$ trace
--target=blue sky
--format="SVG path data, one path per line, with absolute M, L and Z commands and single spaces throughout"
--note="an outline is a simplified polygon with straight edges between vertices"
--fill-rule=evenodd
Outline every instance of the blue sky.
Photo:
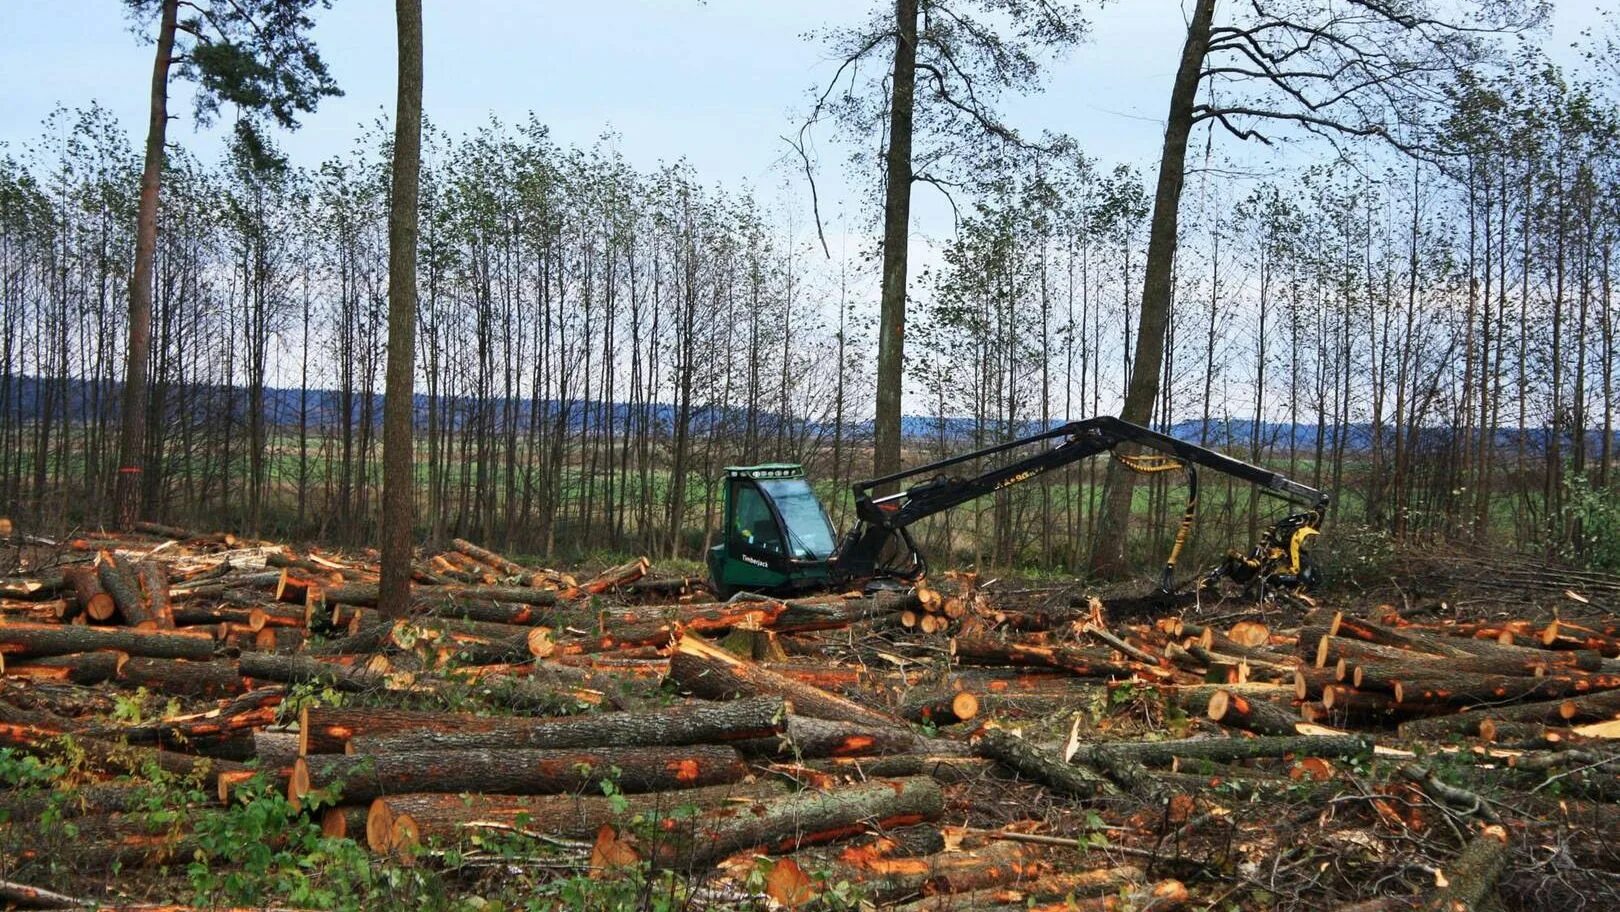
M 794 129 L 810 88 L 832 73 L 823 43 L 804 37 L 812 29 L 864 20 L 876 0 L 623 0 L 587 3 L 558 0 L 425 0 L 425 108 L 432 121 L 453 134 L 474 129 L 493 115 L 514 123 L 533 110 L 561 142 L 586 145 L 611 128 L 628 160 L 642 169 L 685 156 L 706 181 L 779 188 L 788 175 L 781 136 Z M 1007 119 L 1031 133 L 1049 129 L 1070 133 L 1100 161 L 1150 164 L 1156 156 L 1169 81 L 1178 55 L 1184 19 L 1178 0 L 1115 0 L 1093 14 L 1093 37 L 1053 66 L 1044 92 L 1005 104 Z M 152 47 L 132 31 L 121 0 L 0 0 L 0 142 L 16 146 L 37 137 L 41 121 L 55 105 L 77 106 L 95 99 L 112 110 L 132 133 L 143 126 Z M 346 97 L 326 100 L 297 133 L 279 136 L 295 161 L 306 166 L 348 151 L 360 123 L 372 121 L 392 107 L 395 51 L 393 3 L 388 0 L 337 0 L 332 10 L 319 12 L 316 39 Z M 171 140 L 205 154 L 218 146 L 218 131 L 196 131 L 184 86 L 177 84 Z M 1591 0 L 1562 3 L 1552 45 L 1566 47 L 1582 27 L 1598 22 Z M 923 200 L 921 218 L 948 231 L 948 210 Z M 844 192 L 831 173 L 823 190 L 830 211 Z M 783 192 L 805 195 L 796 183 Z

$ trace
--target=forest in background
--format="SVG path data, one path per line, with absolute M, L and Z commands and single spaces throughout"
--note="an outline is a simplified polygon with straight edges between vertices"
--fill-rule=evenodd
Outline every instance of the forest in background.
M 1606 72 L 1566 73 L 1529 49 L 1454 87 L 1440 154 L 1413 159 L 1370 144 L 1268 179 L 1233 180 L 1208 143 L 1190 169 L 1156 423 L 1321 486 L 1336 496 L 1335 519 L 1403 538 L 1478 540 L 1614 563 L 1614 252 L 1620 222 L 1613 87 Z M 718 474 L 727 463 L 803 461 L 845 521 L 849 481 L 870 475 L 876 247 L 821 253 L 809 215 L 744 186 L 706 186 L 682 163 L 638 172 L 606 140 L 588 149 L 558 146 L 534 117 L 456 137 L 428 131 L 421 182 L 416 500 L 424 538 L 460 535 L 535 554 L 630 550 L 693 558 L 718 520 Z M 363 127 L 350 154 L 314 165 L 243 153 L 208 162 L 171 147 L 161 203 L 142 498 L 150 518 L 277 536 L 360 543 L 376 536 L 387 278 L 388 130 Z M 1011 438 L 1041 424 L 1118 411 L 1134 347 L 1152 188 L 1138 165 L 1097 162 L 1071 147 L 1008 144 L 952 191 L 958 228 L 910 283 L 908 464 Z M 55 113 L 36 142 L 0 157 L 0 503 L 42 529 L 98 524 L 110 518 L 140 156 L 126 130 L 95 105 Z M 1099 465 L 1054 474 L 943 518 L 925 534 L 969 561 L 1078 569 L 1099 508 Z M 1219 485 L 1204 507 L 1207 545 L 1244 535 L 1266 503 Z M 1138 492 L 1141 547 L 1151 549 L 1180 509 L 1176 484 L 1163 480 Z

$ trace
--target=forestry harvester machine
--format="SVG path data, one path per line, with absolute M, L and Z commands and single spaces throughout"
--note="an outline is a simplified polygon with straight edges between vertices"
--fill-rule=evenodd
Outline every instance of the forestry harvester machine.
M 1161 576 L 1160 592 L 1172 591 L 1177 560 L 1198 512 L 1198 467 L 1232 476 L 1299 508 L 1271 526 L 1249 552 L 1229 551 L 1223 563 L 1199 578 L 1204 586 L 1227 578 L 1256 590 L 1268 587 L 1302 592 L 1315 586 L 1321 577 L 1309 550 L 1318 534 L 1330 499 L 1324 493 L 1263 468 L 1108 415 L 1074 422 L 1040 433 L 853 485 L 857 524 L 839 540 L 825 510 L 798 464 L 772 464 L 726 468 L 723 530 L 720 543 L 709 549 L 708 562 L 713 589 L 724 598 L 741 590 L 784 595 L 809 591 L 914 583 L 924 575 L 927 564 L 908 528 L 922 519 L 1104 452 L 1138 474 L 1184 470 L 1188 489 L 1187 504 Z M 996 457 L 998 464 L 969 478 L 946 471 L 973 461 Z M 1156 452 L 1139 456 L 1114 452 L 1122 444 Z M 897 493 L 874 497 L 874 489 L 901 486 Z M 1035 452 L 1016 458 L 1009 454 L 1044 444 Z

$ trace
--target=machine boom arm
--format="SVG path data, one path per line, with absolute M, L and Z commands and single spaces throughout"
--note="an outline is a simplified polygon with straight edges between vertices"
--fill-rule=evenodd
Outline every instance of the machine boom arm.
M 844 576 L 871 574 L 879 564 L 879 552 L 898 534 L 919 564 L 921 560 L 906 528 L 927 517 L 1126 444 L 1138 445 L 1172 458 L 1187 466 L 1202 466 L 1253 484 L 1265 492 L 1320 514 L 1328 504 L 1327 494 L 1271 471 L 1108 415 L 1074 422 L 1024 438 L 856 484 L 853 488 L 859 525 L 850 534 L 834 559 L 834 565 Z M 993 456 L 1060 438 L 1064 442 L 969 477 L 948 474 L 943 470 L 975 460 Z M 933 476 L 925 481 L 886 496 L 872 497 L 875 488 L 903 483 L 919 476 Z M 1193 508 L 1190 503 L 1185 524 L 1190 522 Z

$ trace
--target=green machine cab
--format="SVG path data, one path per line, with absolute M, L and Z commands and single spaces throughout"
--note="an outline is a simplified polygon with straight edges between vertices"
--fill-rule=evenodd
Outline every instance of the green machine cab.
M 799 464 L 776 463 L 753 466 L 726 467 L 722 541 L 709 550 L 708 561 L 712 583 L 723 597 L 741 590 L 777 592 L 824 589 L 831 585 L 831 559 L 837 547 L 833 526 Z

